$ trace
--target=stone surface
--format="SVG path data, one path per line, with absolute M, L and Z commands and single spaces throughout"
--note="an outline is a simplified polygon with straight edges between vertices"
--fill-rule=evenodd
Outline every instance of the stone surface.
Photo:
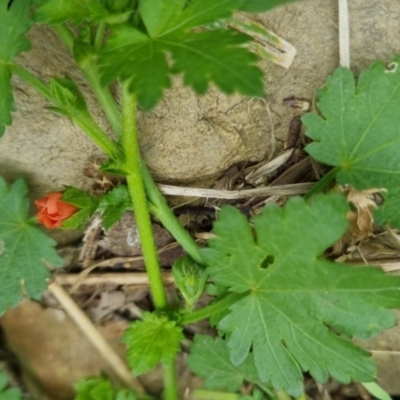
M 337 0 L 307 0 L 275 9 L 271 12 L 254 17 L 259 21 L 294 45 L 299 50 L 294 63 L 288 71 L 265 60 L 259 63 L 266 73 L 267 95 L 264 102 L 259 99 L 246 99 L 239 95 L 225 96 L 213 88 L 203 97 L 196 96 L 190 89 L 182 87 L 179 76 L 175 81 L 174 88 L 168 91 L 162 102 L 150 113 L 139 113 L 140 144 L 146 161 L 158 180 L 165 182 L 200 183 L 210 181 L 233 163 L 242 160 L 258 160 L 277 150 L 286 136 L 292 113 L 281 101 L 291 95 L 312 99 L 317 89 L 338 64 Z M 47 103 L 31 89 L 18 79 L 14 79 L 16 87 L 15 94 L 18 110 L 14 115 L 14 122 L 0 142 L 0 173 L 11 180 L 18 176 L 28 177 L 34 195 L 40 195 L 47 191 L 61 189 L 63 185 L 86 187 L 88 183 L 81 170 L 88 160 L 101 156 L 101 152 L 68 120 L 45 109 Z M 351 0 L 350 5 L 351 45 L 352 68 L 357 72 L 376 59 L 388 59 L 400 51 L 400 32 L 398 28 L 398 19 L 400 15 L 400 3 L 395 0 Z M 34 50 L 21 56 L 20 60 L 33 72 L 46 80 L 53 74 L 60 76 L 67 74 L 77 80 L 84 92 L 89 92 L 80 74 L 74 67 L 71 59 L 55 34 L 45 27 L 36 27 L 30 34 Z M 93 98 L 89 97 L 92 111 L 103 127 L 107 127 L 101 111 L 94 106 Z

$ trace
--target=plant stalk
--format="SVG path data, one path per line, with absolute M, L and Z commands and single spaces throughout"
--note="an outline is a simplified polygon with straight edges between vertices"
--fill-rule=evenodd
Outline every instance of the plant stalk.
M 48 100 L 53 102 L 53 98 L 51 92 L 49 88 L 42 80 L 38 78 L 26 69 L 20 65 L 14 62 L 11 62 L 8 64 L 12 72 L 18 76 L 32 87 L 37 90 L 40 94 Z
M 189 255 L 197 262 L 202 264 L 202 260 L 196 242 L 182 226 L 171 210 L 162 194 L 157 187 L 151 175 L 142 159 L 141 160 L 141 173 L 147 196 L 151 204 L 150 211 L 161 221 L 164 226 L 182 246 Z M 119 138 L 122 134 L 121 119 L 120 113 L 116 103 L 109 89 L 100 85 L 100 77 L 96 65 L 90 64 L 90 67 L 81 68 L 86 78 L 98 100 L 104 112 L 114 131 Z M 72 33 L 67 26 L 63 24 L 55 27 L 57 33 L 71 53 L 73 52 L 73 44 L 74 38 Z M 100 25 L 96 34 L 95 48 L 99 42 L 99 37 L 102 33 Z
M 182 313 L 180 321 L 179 320 L 180 325 L 185 325 L 206 319 L 218 313 L 226 311 L 229 307 L 249 294 L 249 292 L 242 293 L 233 293 L 227 295 L 221 299 L 214 302 L 207 306 L 193 312 Z
M 127 178 L 128 189 L 133 203 L 133 207 L 140 239 L 147 272 L 149 277 L 150 288 L 156 310 L 163 310 L 167 309 L 168 305 L 161 275 L 153 233 L 147 204 L 147 200 L 142 181 L 136 123 L 136 101 L 135 96 L 129 93 L 127 83 L 122 86 L 123 104 L 123 131 L 122 142 L 125 155 L 125 167 L 128 173 Z
M 92 118 L 89 113 L 85 112 L 86 113 L 78 113 L 69 117 L 93 140 L 94 144 L 95 143 L 109 156 L 113 159 L 117 159 L 123 157 L 117 146 L 115 142 L 107 136 Z
M 85 131 L 88 135 L 106 154 L 112 158 L 118 157 L 119 150 L 114 141 L 107 136 L 96 123 L 90 115 L 89 113 L 77 112 L 76 114 L 69 116 L 81 129 Z M 31 86 L 34 88 L 48 100 L 54 104 L 58 105 L 53 97 L 49 88 L 46 84 L 23 67 L 15 63 L 11 63 L 10 67 L 12 71 Z
M 101 82 L 100 75 L 95 60 L 88 63 L 84 66 L 80 66 L 81 69 L 86 79 L 90 85 L 115 134 L 120 138 L 122 134 L 121 116 L 119 109 L 115 100 L 108 87 L 103 87 L 100 82 Z M 73 55 L 73 50 L 74 36 L 68 27 L 64 24 L 61 24 L 54 27 L 58 35 L 71 53 Z M 101 30 L 106 28 L 100 24 L 96 36 L 96 41 L 97 43 L 101 34 Z
M 164 389 L 164 393 L 163 400 L 178 400 L 178 395 L 177 378 L 176 371 L 175 358 L 167 363 L 163 363 L 163 367 Z
M 146 166 L 141 159 L 140 165 L 143 181 L 148 198 L 150 202 L 150 210 L 161 222 L 164 226 L 182 246 L 189 255 L 199 264 L 203 264 L 199 251 L 198 245 L 181 224 L 169 207 L 164 197 L 159 190 Z M 95 93 L 99 96 L 99 100 L 102 104 L 103 109 L 117 134 L 121 131 L 120 114 L 115 102 L 109 90 L 100 85 L 99 77 L 94 74 L 88 80 Z M 108 137 L 98 126 L 93 119 L 90 122 L 87 115 L 85 118 L 81 117 L 79 122 L 74 118 L 72 118 L 92 139 L 109 157 L 113 158 L 118 152 L 117 145 L 112 141 Z M 11 70 L 33 87 L 47 99 L 53 103 L 53 99 L 51 93 L 47 85 L 24 68 L 15 63 L 11 63 Z M 65 43 L 69 43 L 68 35 L 65 30 L 60 31 L 65 33 L 61 37 Z M 102 96 L 98 95 L 102 92 Z
M 150 204 L 149 208 L 153 215 L 159 219 L 167 230 L 171 233 L 178 242 L 191 257 L 199 264 L 204 264 L 201 257 L 197 243 L 184 228 L 174 214 L 168 205 L 164 197 L 153 180 L 144 162 L 141 162 L 141 173 L 146 191 Z

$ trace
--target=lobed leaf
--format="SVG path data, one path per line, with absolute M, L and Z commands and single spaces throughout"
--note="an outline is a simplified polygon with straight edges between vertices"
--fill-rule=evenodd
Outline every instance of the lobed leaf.
M 76 393 L 74 400 L 136 400 L 138 397 L 134 392 L 123 389 L 116 389 L 108 379 L 102 378 L 89 377 L 78 381 L 74 385 L 74 389 Z
M 107 230 L 113 226 L 117 222 L 121 219 L 123 213 L 128 210 L 132 208 L 132 204 L 127 187 L 128 186 L 123 185 L 119 185 L 105 195 L 99 207 L 103 209 L 102 213 L 103 227 Z
M 366 70 L 362 72 L 357 82 L 350 70 L 340 67 L 327 80 L 326 87 L 318 92 L 318 107 L 322 116 L 310 113 L 301 119 L 307 128 L 306 134 L 315 141 L 305 148 L 309 154 L 318 161 L 337 168 L 336 181 L 343 185 L 351 185 L 357 190 L 376 188 L 387 189 L 382 194 L 386 202 L 376 212 L 379 222 L 383 224 L 390 222 L 400 228 L 400 209 L 397 202 L 400 197 L 400 115 L 398 111 L 400 104 L 400 56 L 396 56 L 387 67 L 382 61 L 375 62 Z
M 144 373 L 156 367 L 159 362 L 167 362 L 173 359 L 180 348 L 179 344 L 184 338 L 182 331 L 182 327 L 177 326 L 175 322 L 167 319 L 166 317 L 158 316 L 153 313 L 144 312 L 142 315 L 142 320 L 132 323 L 124 335 L 123 340 L 128 346 L 127 355 L 128 363 L 134 374 L 139 375 Z
M 183 73 L 185 84 L 190 85 L 197 93 L 203 93 L 207 90 L 209 82 L 213 82 L 222 90 L 228 93 L 235 91 L 252 96 L 263 96 L 262 72 L 255 66 L 257 57 L 241 46 L 251 38 L 231 31 L 217 30 L 209 32 L 198 31 L 192 32 L 193 28 L 212 23 L 221 18 L 228 18 L 241 4 L 243 0 L 193 0 L 185 7 L 186 2 L 182 0 L 166 1 L 142 0 L 139 5 L 146 32 L 142 31 L 133 26 L 117 26 L 112 29 L 112 34 L 100 55 L 100 68 L 104 84 L 109 84 L 118 78 L 129 83 L 129 90 L 137 95 L 138 102 L 144 109 L 152 109 L 160 99 L 165 89 L 171 87 L 171 73 Z M 167 59 L 167 54 L 171 55 L 172 60 Z
M 259 383 L 259 377 L 254 364 L 253 354 L 251 352 L 241 365 L 237 366 L 232 365 L 229 356 L 229 351 L 225 341 L 218 337 L 214 339 L 208 336 L 202 335 L 196 335 L 190 350 L 190 354 L 188 358 L 188 365 L 193 372 L 201 378 L 205 379 L 204 384 L 205 389 L 214 390 L 226 390 L 230 392 L 235 392 L 240 389 L 244 381 L 255 383 Z
M 16 306 L 22 298 L 23 292 L 30 298 L 39 299 L 47 286 L 46 279 L 50 276 L 48 265 L 60 266 L 64 263 L 54 248 L 56 242 L 31 223 L 28 219 L 28 211 L 29 205 L 27 197 L 27 188 L 24 180 L 18 180 L 9 188 L 4 179 L 0 177 L 0 284 L 2 288 L 0 295 L 0 316 L 9 308 Z
M 345 264 L 333 263 L 319 257 L 323 252 L 342 236 L 347 226 L 346 215 L 348 208 L 344 197 L 337 195 L 317 196 L 309 204 L 300 198 L 291 198 L 282 210 L 275 205 L 266 207 L 261 214 L 253 219 L 254 233 L 244 216 L 236 209 L 229 207 L 223 208 L 214 227 L 216 238 L 209 240 L 209 247 L 201 252 L 208 266 L 207 270 L 215 283 L 229 288 L 231 292 L 248 293 L 245 297 L 230 307 L 229 312 L 218 324 L 220 331 L 227 334 L 231 363 L 237 367 L 244 361 L 252 348 L 257 370 L 261 381 L 270 381 L 276 389 L 282 389 L 295 397 L 302 393 L 302 371 L 308 371 L 319 382 L 325 381 L 329 374 L 341 382 L 347 383 L 352 379 L 364 382 L 373 381 L 376 377 L 376 368 L 368 353 L 354 345 L 349 339 L 355 337 L 366 339 L 394 325 L 396 321 L 394 314 L 388 308 L 400 307 L 400 277 L 386 276 L 381 269 L 373 267 L 353 268 Z
M 99 206 L 100 202 L 100 198 L 92 196 L 85 192 L 73 187 L 68 187 L 62 196 L 62 200 L 75 206 L 81 209 L 73 215 L 62 223 L 62 228 L 71 229 L 81 229 L 83 226 L 96 211 Z
M 260 12 L 264 12 L 281 5 L 293 2 L 298 0 L 246 0 L 242 5 L 240 9 L 243 11 L 255 13 Z
M 12 86 L 10 81 L 11 77 L 11 71 L 9 67 L 9 62 L 20 53 L 26 51 L 30 50 L 31 46 L 30 42 L 23 35 L 31 28 L 31 21 L 28 14 L 30 5 L 30 1 L 15 1 L 11 3 L 9 0 L 0 0 L 0 38 L 0 94 L 0 138 L 5 130 L 5 126 L 11 125 L 12 121 L 11 112 L 15 111 L 15 106 L 12 91 Z
M 133 10 L 114 10 L 110 7 L 108 7 L 107 1 L 103 0 L 43 0 L 37 8 L 35 12 L 35 21 L 40 23 L 59 24 L 67 22 L 71 22 L 78 25 L 85 21 L 93 23 L 107 22 L 108 23 L 122 23 L 128 19 Z

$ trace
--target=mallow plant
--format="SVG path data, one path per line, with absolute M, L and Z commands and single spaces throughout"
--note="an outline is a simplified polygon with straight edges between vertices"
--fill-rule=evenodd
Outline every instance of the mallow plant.
M 330 376 L 345 384 L 353 380 L 367 384 L 376 381 L 376 367 L 368 352 L 352 343 L 353 338 L 367 339 L 397 324 L 392 309 L 400 306 L 400 277 L 386 275 L 380 268 L 368 265 L 359 267 L 329 261 L 322 255 L 347 231 L 349 206 L 344 194 L 326 189 L 332 182 L 358 190 L 379 189 L 384 201 L 374 212 L 377 223 L 400 228 L 400 130 L 400 82 L 399 55 L 387 63 L 376 61 L 356 79 L 350 70 L 339 67 L 317 94 L 317 112 L 303 116 L 306 133 L 313 141 L 306 149 L 310 157 L 333 168 L 305 198 L 293 197 L 282 207 L 269 205 L 250 221 L 233 206 L 222 207 L 207 246 L 201 249 L 175 217 L 158 189 L 141 157 L 137 140 L 136 109 L 151 110 L 171 85 L 171 75 L 180 73 L 184 82 L 200 95 L 206 92 L 210 82 L 226 93 L 238 92 L 247 96 L 263 97 L 263 74 L 257 66 L 257 57 L 244 45 L 252 39 L 219 23 L 230 19 L 235 11 L 264 12 L 289 0 L 31 0 L 0 0 L 0 136 L 12 122 L 12 113 L 15 109 L 11 77 L 15 74 L 46 98 L 52 111 L 70 119 L 86 133 L 108 158 L 101 167 L 104 172 L 123 176 L 127 185 L 118 185 L 100 197 L 69 187 L 62 193 L 51 193 L 36 202 L 38 213 L 35 218 L 28 215 L 27 186 L 21 178 L 10 185 L 0 178 L 0 314 L 18 304 L 22 298 L 21 281 L 25 295 L 37 300 L 46 288 L 50 265 L 54 268 L 63 266 L 53 241 L 37 225 L 42 224 L 48 228 L 81 228 L 95 212 L 101 213 L 105 229 L 111 227 L 128 207 L 134 211 L 155 309 L 131 324 L 123 339 L 127 346 L 127 360 L 134 376 L 140 375 L 162 364 L 165 383 L 164 399 L 178 399 L 175 366 L 185 325 L 208 318 L 215 328 L 218 336 L 195 335 L 187 362 L 193 372 L 204 379 L 203 398 L 260 399 L 288 396 L 299 397 L 303 395 L 303 372 L 309 373 L 317 382 L 325 382 Z M 34 24 L 48 24 L 57 33 L 88 81 L 114 132 L 114 138 L 110 138 L 91 116 L 78 85 L 67 76 L 58 76 L 45 83 L 17 61 L 15 57 L 32 46 L 25 35 Z M 173 265 L 173 276 L 186 304 L 178 310 L 168 303 L 152 232 L 151 213 L 175 238 L 188 254 Z M 117 389 L 103 379 L 92 378 L 76 386 L 78 399 L 148 399 L 148 394 Z M 195 304 L 205 289 L 214 299 L 201 309 Z M 112 83 L 119 86 L 121 105 L 115 101 L 109 90 Z M 247 395 L 237 394 L 245 381 L 254 389 Z

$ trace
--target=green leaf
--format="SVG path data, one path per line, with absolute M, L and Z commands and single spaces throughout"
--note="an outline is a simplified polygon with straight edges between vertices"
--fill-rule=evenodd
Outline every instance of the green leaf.
M 119 185 L 105 195 L 100 206 L 103 210 L 102 214 L 103 224 L 104 228 L 107 230 L 117 222 L 119 221 L 123 213 L 129 209 L 132 209 L 132 203 L 129 194 L 127 186 L 123 185 Z
M 376 383 L 374 382 L 371 382 L 367 383 L 361 383 L 368 391 L 374 398 L 381 400 L 392 400 L 391 396 L 380 386 Z
M 85 192 L 73 187 L 68 187 L 64 193 L 62 197 L 62 201 L 69 203 L 79 208 L 80 210 L 62 223 L 62 228 L 71 229 L 81 229 L 91 216 L 95 213 L 99 206 L 101 198 L 95 197 Z
M 27 220 L 29 204 L 27 197 L 27 186 L 23 180 L 18 180 L 9 188 L 4 179 L 0 177 L 0 285 L 2 289 L 0 293 L 0 316 L 9 308 L 16 306 L 22 298 L 23 292 L 30 298 L 39 299 L 46 288 L 46 279 L 50 277 L 48 263 L 55 267 L 62 266 L 63 261 L 54 249 L 56 242 Z M 22 281 L 25 287 L 21 286 Z
M 15 1 L 10 4 L 10 0 L 0 0 L 0 58 L 0 138 L 5 130 L 5 126 L 11 125 L 12 121 L 11 112 L 15 110 L 15 106 L 12 91 L 12 86 L 10 81 L 11 77 L 11 72 L 8 64 L 16 56 L 22 52 L 30 50 L 31 46 L 30 42 L 23 35 L 31 28 L 31 21 L 29 17 L 29 13 L 30 1 Z
M 175 321 L 168 320 L 168 318 L 163 316 L 158 316 L 153 313 L 144 312 L 142 315 L 143 320 L 132 323 L 124 335 L 123 340 L 128 346 L 127 355 L 128 363 L 134 374 L 139 375 L 144 373 L 154 368 L 160 362 L 167 362 L 173 359 L 180 349 L 179 343 L 184 337 L 181 327 L 177 326 Z
M 50 90 L 55 103 L 57 106 L 57 111 L 62 114 L 68 116 L 73 116 L 83 112 L 87 112 L 87 108 L 85 99 L 77 85 L 69 78 L 55 78 L 55 77 L 51 79 L 50 86 Z
M 130 391 L 124 389 L 120 389 L 115 388 L 109 380 L 105 378 L 101 378 L 89 377 L 76 382 L 74 385 L 74 388 L 76 393 L 75 400 L 136 400 L 137 398 L 136 394 Z
M 202 250 L 202 256 L 208 266 L 207 270 L 216 284 L 229 287 L 230 291 L 248 294 L 230 307 L 230 313 L 219 322 L 218 327 L 222 333 L 227 333 L 231 362 L 236 366 L 243 363 L 252 347 L 256 367 L 261 381 L 271 381 L 275 389 L 281 389 L 296 397 L 302 393 L 302 371 L 308 371 L 319 382 L 324 382 L 329 374 L 339 381 L 346 383 L 352 379 L 367 382 L 375 380 L 376 368 L 368 353 L 354 345 L 349 339 L 355 337 L 367 339 L 394 325 L 396 321 L 394 314 L 386 308 L 400 307 L 400 277 L 386 276 L 381 269 L 369 266 L 356 268 L 322 259 L 320 255 L 342 236 L 347 227 L 347 203 L 341 195 L 334 194 L 327 196 L 315 196 L 310 204 L 299 198 L 291 198 L 282 210 L 275 205 L 267 206 L 261 214 L 253 219 L 254 233 L 250 227 L 246 218 L 237 210 L 231 207 L 223 208 L 214 227 L 216 238 L 209 240 L 209 248 Z
M 97 24 L 101 22 L 114 23 L 122 23 L 127 20 L 132 12 L 132 10 L 117 11 L 112 9 L 112 7 L 107 7 L 106 1 L 102 0 L 48 0 L 43 2 L 36 10 L 35 15 L 35 21 L 42 23 L 57 24 L 68 22 L 72 22 L 77 25 L 78 25 L 85 21 Z
M 376 214 L 380 224 L 391 222 L 400 229 L 400 210 L 398 203 L 400 196 L 400 122 L 400 114 L 398 110 L 400 106 L 400 55 L 391 60 L 390 69 L 382 62 L 376 62 L 360 74 L 357 84 L 351 71 L 345 68 L 338 68 L 327 81 L 326 87 L 318 92 L 318 107 L 322 115 L 308 114 L 301 119 L 307 128 L 306 134 L 315 141 L 306 148 L 309 154 L 318 161 L 337 168 L 336 178 L 338 183 L 343 185 L 348 184 L 359 190 L 375 188 L 383 188 L 388 191 L 382 193 L 385 201 Z
M 20 389 L 18 388 L 11 388 L 7 389 L 8 379 L 7 375 L 4 373 L 0 371 L 0 396 L 1 400 L 21 400 L 22 398 L 22 393 Z
M 264 12 L 281 5 L 293 2 L 298 0 L 246 0 L 240 8 L 243 11 L 255 13 L 260 12 Z
M 126 26 L 115 27 L 111 36 L 101 55 L 101 72 L 103 76 L 103 81 L 108 84 L 118 77 L 124 81 L 130 81 L 129 87 L 131 91 L 137 94 L 138 101 L 143 108 L 148 109 L 152 108 L 161 97 L 164 89 L 171 87 L 169 75 L 169 68 L 164 54 L 162 45 L 152 40 L 146 35 L 133 28 Z M 119 62 L 115 61 L 118 56 Z
M 232 365 L 229 355 L 229 351 L 225 341 L 220 338 L 213 338 L 203 335 L 196 335 L 193 343 L 190 349 L 190 354 L 188 358 L 188 365 L 194 373 L 205 380 L 204 385 L 205 389 L 214 390 L 225 390 L 231 392 L 235 392 L 240 389 L 244 381 L 258 384 L 260 380 L 254 364 L 253 354 L 251 352 L 240 366 L 236 366 Z
M 235 91 L 252 96 L 263 96 L 262 73 L 256 65 L 257 57 L 241 45 L 251 40 L 248 36 L 231 31 L 221 30 L 193 32 L 193 28 L 214 22 L 221 18 L 227 18 L 241 5 L 241 0 L 192 0 L 185 9 L 183 0 L 165 1 L 146 0 L 139 3 L 147 33 L 130 26 L 120 26 L 112 28 L 112 34 L 100 55 L 100 68 L 104 84 L 109 84 L 118 78 L 129 83 L 129 91 L 136 94 L 139 104 L 145 109 L 152 109 L 161 98 L 164 90 L 171 87 L 171 73 L 183 73 L 185 85 L 189 85 L 200 95 L 206 91 L 210 82 L 214 82 L 219 88 L 227 93 Z M 167 54 L 172 55 L 171 63 L 167 62 Z
M 179 17 L 179 14 L 183 11 L 186 1 L 187 0 L 140 0 L 140 14 L 146 27 L 150 37 L 157 37 L 166 28 L 173 26 L 176 21 Z

